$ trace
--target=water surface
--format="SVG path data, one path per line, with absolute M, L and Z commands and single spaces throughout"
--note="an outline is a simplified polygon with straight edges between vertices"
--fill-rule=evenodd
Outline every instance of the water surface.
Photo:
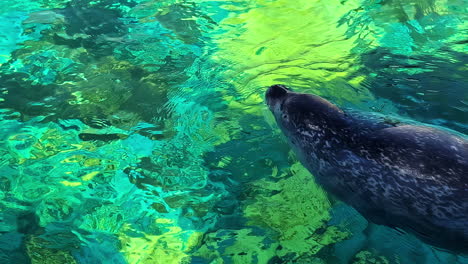
M 318 94 L 341 106 L 411 119 L 468 134 L 467 44 L 467 2 L 463 0 L 332 0 L 328 1 L 308 0 L 159 1 L 153 0 L 9 0 L 0 9 L 0 206 L 0 263 L 269 263 L 468 263 L 467 258 L 431 248 L 411 236 L 370 224 L 353 210 L 325 193 L 292 154 L 265 105 L 263 98 L 266 86 L 283 82 L 298 91 Z

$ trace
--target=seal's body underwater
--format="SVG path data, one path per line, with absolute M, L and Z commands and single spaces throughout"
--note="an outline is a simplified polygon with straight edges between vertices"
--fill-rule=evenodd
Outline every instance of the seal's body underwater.
M 435 128 L 405 124 L 397 125 L 387 123 L 377 118 L 368 118 L 345 112 L 329 102 L 317 96 L 292 92 L 282 85 L 274 85 L 269 88 L 266 94 L 266 100 L 280 127 L 303 163 L 325 189 L 353 207 L 372 222 L 411 232 L 427 243 L 456 252 L 468 252 L 468 141 L 463 138 Z

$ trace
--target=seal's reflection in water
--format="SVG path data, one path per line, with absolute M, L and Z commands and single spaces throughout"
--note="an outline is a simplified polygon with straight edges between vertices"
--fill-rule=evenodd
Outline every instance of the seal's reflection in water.
M 408 231 L 427 243 L 437 247 L 458 253 L 466 253 L 468 242 L 468 180 L 466 176 L 468 169 L 468 140 L 453 134 L 430 127 L 400 123 L 390 123 L 373 118 L 366 119 L 364 115 L 357 116 L 344 112 L 333 104 L 318 96 L 293 92 L 283 85 L 273 85 L 266 92 L 266 101 L 280 127 L 303 163 L 326 190 L 353 207 L 372 222 Z

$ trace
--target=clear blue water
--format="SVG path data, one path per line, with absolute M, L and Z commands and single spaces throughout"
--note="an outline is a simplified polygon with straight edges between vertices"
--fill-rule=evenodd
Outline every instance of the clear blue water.
M 284 82 L 298 91 L 318 94 L 341 106 L 406 118 L 468 134 L 467 44 L 468 2 L 463 0 L 340 0 L 322 1 L 298 0 L 173 1 L 137 0 L 7 0 L 0 11 L 0 263 L 294 263 L 468 263 L 467 257 L 431 248 L 412 236 L 369 223 L 352 209 L 324 192 L 297 160 L 282 136 L 264 102 L 266 86 Z

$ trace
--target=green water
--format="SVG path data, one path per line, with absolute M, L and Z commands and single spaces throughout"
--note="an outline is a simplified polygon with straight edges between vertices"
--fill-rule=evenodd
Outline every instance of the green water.
M 458 256 L 431 248 L 411 236 L 370 224 L 352 209 L 329 196 L 314 183 L 313 177 L 301 166 L 281 135 L 263 100 L 266 87 L 275 83 L 284 83 L 299 91 L 318 94 L 342 106 L 407 118 L 468 133 L 467 43 L 468 29 L 468 2 L 463 0 L 235 0 L 231 1 L 81 0 L 2 0 L 0 13 L 0 263 L 123 263 L 154 264 L 191 263 L 195 264 L 246 263 L 468 263 L 467 256 Z

